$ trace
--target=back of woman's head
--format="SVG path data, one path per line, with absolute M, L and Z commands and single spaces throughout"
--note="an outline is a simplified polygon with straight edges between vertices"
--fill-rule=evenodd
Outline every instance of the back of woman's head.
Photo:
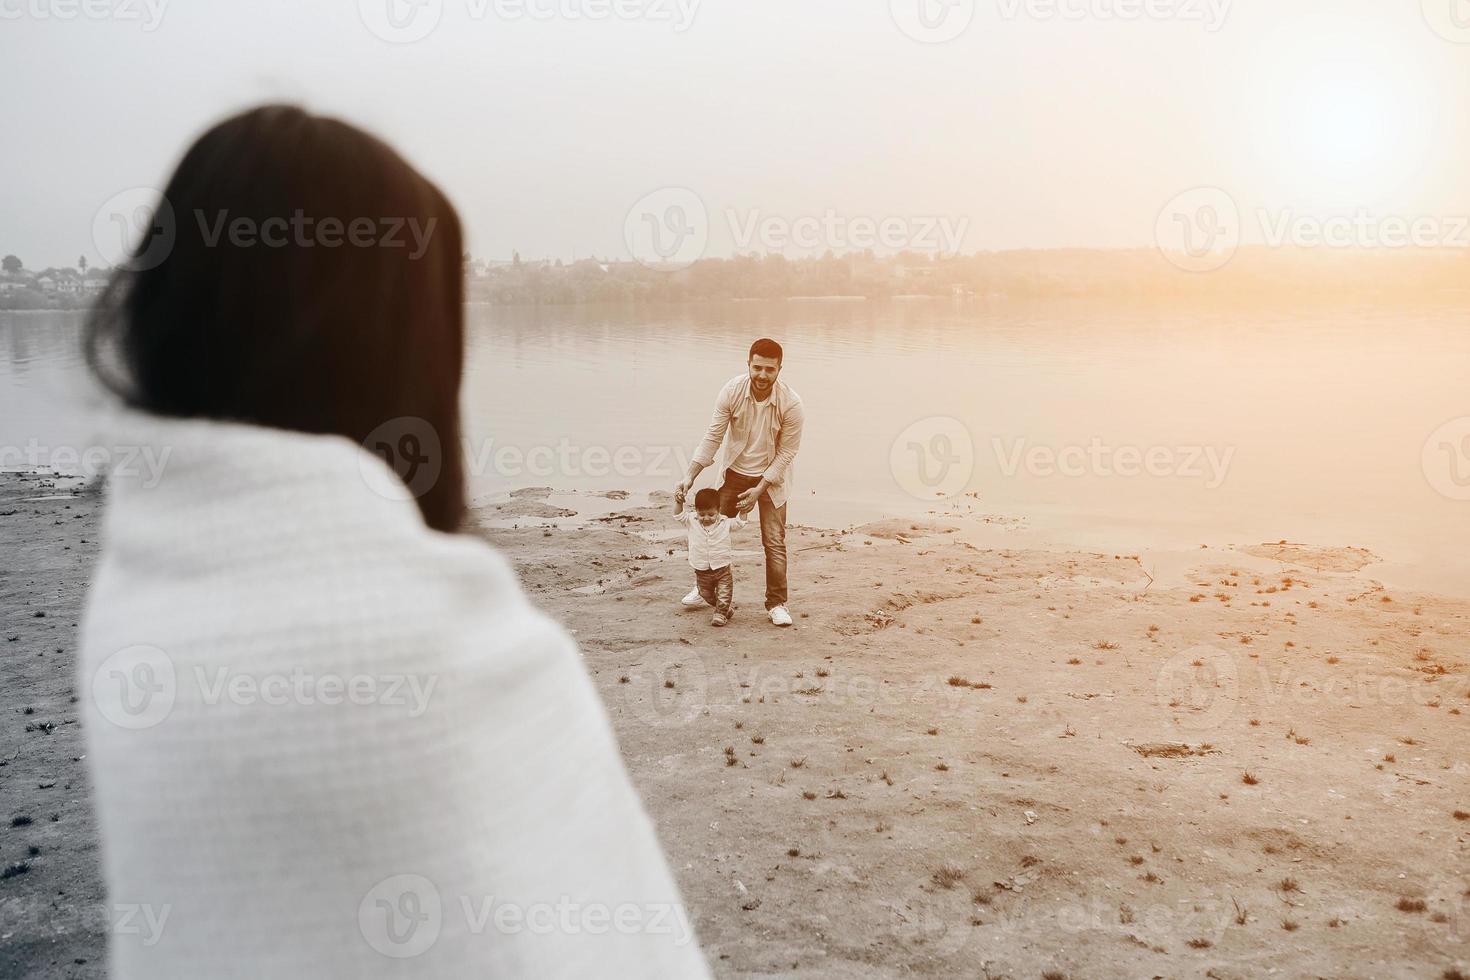
M 462 236 L 457 214 L 443 194 L 383 142 L 349 125 L 286 106 L 265 106 L 231 118 L 210 129 L 189 148 L 163 193 L 159 210 L 128 265 L 118 270 L 91 320 L 87 353 L 96 373 L 131 406 L 160 415 L 231 420 L 302 432 L 340 434 L 360 443 L 398 426 L 431 433 L 442 459 L 409 461 L 431 464 L 438 477 L 430 487 L 412 486 L 427 523 L 443 531 L 458 527 L 465 508 L 458 404 L 463 358 Z

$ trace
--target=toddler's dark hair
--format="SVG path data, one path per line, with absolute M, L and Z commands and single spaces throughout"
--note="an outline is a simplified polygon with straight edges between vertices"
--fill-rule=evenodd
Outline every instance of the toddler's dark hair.
M 712 488 L 704 488 L 696 492 L 694 500 L 696 510 L 718 509 L 720 501 L 719 490 Z

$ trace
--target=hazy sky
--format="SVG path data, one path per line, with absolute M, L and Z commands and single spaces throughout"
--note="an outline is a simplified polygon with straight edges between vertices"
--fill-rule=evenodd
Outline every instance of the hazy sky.
M 290 99 L 381 133 L 446 189 L 461 211 L 476 256 L 627 256 L 630 208 L 660 187 L 688 188 L 708 212 L 708 255 L 780 245 L 781 228 L 801 217 L 824 219 L 820 246 L 848 244 L 854 222 L 900 219 L 899 237 L 941 218 L 965 251 L 1023 247 L 1152 245 L 1160 213 L 1174 196 L 1202 184 L 1222 188 L 1244 213 L 1243 236 L 1252 240 L 1259 210 L 1445 217 L 1470 214 L 1470 43 L 1470 4 L 1463 0 L 1043 0 L 420 0 L 259 0 L 35 0 L 0 0 L 0 64 L 7 96 L 0 104 L 0 252 L 17 252 L 30 267 L 105 259 L 92 234 L 97 211 L 120 190 L 161 185 L 186 144 L 213 119 L 255 102 Z M 384 40 L 395 22 L 428 35 L 409 44 Z M 742 240 L 752 218 L 764 219 L 768 232 Z

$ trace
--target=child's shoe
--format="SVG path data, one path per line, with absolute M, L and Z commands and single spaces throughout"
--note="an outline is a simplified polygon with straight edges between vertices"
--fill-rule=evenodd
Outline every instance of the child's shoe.
M 717 627 L 723 627 L 727 625 L 729 621 L 729 617 L 722 613 L 717 612 L 712 618 L 711 625 Z

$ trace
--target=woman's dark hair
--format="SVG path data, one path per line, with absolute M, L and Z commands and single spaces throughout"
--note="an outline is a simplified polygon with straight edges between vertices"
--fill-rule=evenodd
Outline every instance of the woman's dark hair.
M 180 161 L 133 259 L 115 274 L 87 326 L 87 358 L 95 374 L 130 406 L 159 415 L 231 420 L 302 432 L 340 434 L 362 444 L 402 426 L 432 436 L 415 444 L 440 459 L 389 459 L 402 477 L 408 465 L 433 470 L 432 486 L 407 478 L 428 526 L 450 532 L 462 522 L 466 503 L 458 410 L 464 336 L 461 227 L 455 210 L 443 194 L 383 142 L 343 122 L 284 106 L 263 106 L 222 121 L 198 139 Z
M 752 344 L 748 357 L 748 361 L 756 356 L 774 359 L 781 363 L 783 356 L 783 350 L 780 344 L 770 338 L 762 338 Z

